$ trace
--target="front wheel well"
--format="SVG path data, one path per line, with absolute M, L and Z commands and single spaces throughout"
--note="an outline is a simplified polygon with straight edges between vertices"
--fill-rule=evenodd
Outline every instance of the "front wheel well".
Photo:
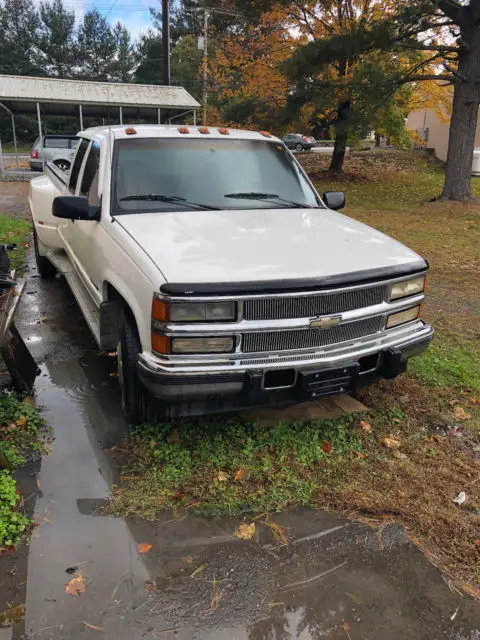
M 100 306 L 100 345 L 102 349 L 111 350 L 115 350 L 120 339 L 121 321 L 123 313 L 126 309 L 135 321 L 135 317 L 128 303 L 115 287 L 106 281 L 104 284 L 104 301 Z

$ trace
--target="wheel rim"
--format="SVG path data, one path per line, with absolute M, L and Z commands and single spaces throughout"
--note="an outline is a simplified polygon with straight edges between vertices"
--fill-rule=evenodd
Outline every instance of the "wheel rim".
M 69 164 L 65 162 L 57 162 L 56 165 L 60 170 L 64 172 L 68 171 L 69 168 Z
M 300 151 L 304 148 L 303 147 L 301 144 L 297 144 L 296 146 L 296 150 L 299 151 Z

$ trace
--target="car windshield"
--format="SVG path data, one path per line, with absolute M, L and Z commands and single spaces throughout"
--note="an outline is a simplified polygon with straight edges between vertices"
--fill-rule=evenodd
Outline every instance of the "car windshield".
M 115 143 L 114 172 L 112 194 L 112 212 L 117 215 L 155 211 L 171 211 L 213 209 L 261 209 L 323 206 L 301 171 L 282 144 L 272 141 L 237 139 L 177 138 L 144 138 L 120 140 Z

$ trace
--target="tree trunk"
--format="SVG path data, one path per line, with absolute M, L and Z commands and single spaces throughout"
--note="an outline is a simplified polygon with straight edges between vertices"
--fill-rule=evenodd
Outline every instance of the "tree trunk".
M 472 31 L 466 39 L 469 45 L 468 49 L 462 49 L 459 55 L 458 72 L 454 87 L 453 105 L 449 131 L 449 140 L 444 187 L 440 198 L 458 201 L 468 201 L 471 197 L 471 175 L 479 106 L 480 92 L 478 73 L 480 66 L 480 28 L 472 26 Z
M 347 142 L 347 133 L 344 131 L 337 131 L 335 139 L 335 143 L 330 166 L 330 171 L 339 173 L 342 171 L 343 167 L 346 150 Z
M 376 147 L 380 147 L 381 139 L 381 137 L 379 133 L 375 133 L 375 145 Z
M 338 113 L 336 127 L 335 143 L 330 166 L 330 171 L 339 173 L 342 171 L 343 167 L 347 144 L 348 136 L 348 123 L 350 112 L 351 102 L 348 100 L 341 103 L 338 108 Z

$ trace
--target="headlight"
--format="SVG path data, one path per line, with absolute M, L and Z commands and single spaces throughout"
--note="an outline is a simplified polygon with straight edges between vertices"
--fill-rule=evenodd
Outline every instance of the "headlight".
M 390 301 L 409 296 L 424 292 L 425 286 L 425 276 L 421 276 L 415 278 L 395 283 L 391 285 Z
M 419 317 L 421 308 L 419 304 L 418 306 L 412 308 L 404 311 L 398 312 L 389 316 L 387 320 L 386 327 L 387 329 L 395 327 L 417 319 Z
M 208 337 L 206 338 L 171 338 L 171 353 L 195 354 L 200 353 L 229 353 L 233 351 L 234 345 L 234 337 Z
M 233 321 L 236 317 L 236 306 L 234 302 L 189 303 L 179 303 L 175 302 L 170 307 L 170 311 L 169 318 L 171 322 L 200 322 Z
M 169 302 L 155 298 L 154 297 L 152 305 L 152 318 L 159 322 L 175 322 L 179 323 L 200 322 L 219 322 L 234 321 L 236 318 L 236 302 L 207 302 L 203 303 L 187 302 Z

